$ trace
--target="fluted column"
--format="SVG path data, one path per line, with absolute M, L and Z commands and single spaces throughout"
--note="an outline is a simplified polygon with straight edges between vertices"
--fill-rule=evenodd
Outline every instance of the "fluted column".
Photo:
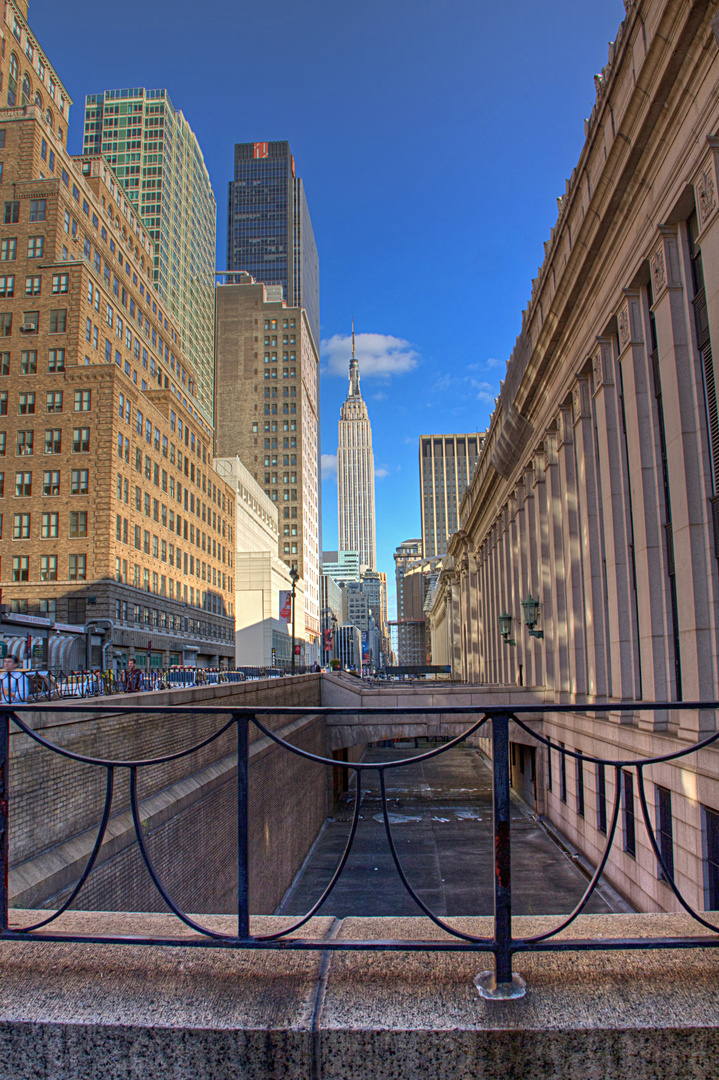
M 634 701 L 640 694 L 640 677 L 637 648 L 636 612 L 631 559 L 631 527 L 629 507 L 629 491 L 626 469 L 613 338 L 599 338 L 593 362 L 594 395 L 597 426 L 597 436 L 607 578 L 610 673 L 609 694 L 617 698 Z M 617 720 L 629 722 L 629 714 L 620 714 Z
M 687 287 L 690 270 L 675 227 L 661 227 L 659 243 L 651 259 L 655 318 L 667 448 L 667 465 L 672 501 L 673 542 L 677 585 L 677 616 L 682 666 L 683 696 L 685 700 L 714 699 L 717 676 L 715 627 L 717 619 L 715 555 L 709 533 L 711 482 L 703 382 L 691 319 L 691 286 Z M 688 738 L 714 727 L 713 714 L 692 715 L 680 714 L 681 728 Z

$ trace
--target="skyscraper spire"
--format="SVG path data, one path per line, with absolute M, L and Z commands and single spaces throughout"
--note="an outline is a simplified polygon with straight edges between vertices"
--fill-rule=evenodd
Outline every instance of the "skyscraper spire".
M 349 393 L 341 408 L 338 435 L 338 515 L 339 551 L 358 551 L 361 568 L 376 566 L 375 501 L 375 478 L 371 428 L 366 404 L 361 396 L 359 380 L 359 365 L 356 355 L 355 328 L 352 320 L 352 354 L 349 366 Z
M 352 355 L 349 370 L 349 395 L 352 397 L 361 397 L 359 378 L 359 367 L 355 352 L 355 337 L 354 320 L 352 320 Z

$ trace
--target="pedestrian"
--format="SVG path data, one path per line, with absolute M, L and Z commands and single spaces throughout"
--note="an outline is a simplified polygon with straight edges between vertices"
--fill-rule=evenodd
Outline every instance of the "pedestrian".
M 0 684 L 0 700 L 9 703 L 27 701 L 29 694 L 29 679 L 23 670 L 19 668 L 18 661 L 14 655 L 8 654 L 3 661 L 3 672 Z
M 128 658 L 128 664 L 125 676 L 125 692 L 141 692 L 143 689 L 143 673 L 137 668 L 135 658 Z

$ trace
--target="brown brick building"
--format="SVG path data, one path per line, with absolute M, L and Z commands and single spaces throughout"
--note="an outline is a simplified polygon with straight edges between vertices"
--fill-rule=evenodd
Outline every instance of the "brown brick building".
M 153 245 L 111 169 L 101 157 L 70 158 L 65 149 L 70 100 L 16 5 L 5 6 L 0 53 L 0 149 L 0 572 L 6 641 L 21 632 L 11 623 L 12 615 L 35 615 L 38 621 L 38 659 L 63 666 L 122 662 L 137 649 L 140 664 L 234 661 L 233 492 L 213 470 L 213 432 L 198 414 L 193 373 L 176 329 L 152 286 Z M 85 624 L 88 632 L 58 648 L 55 623 Z

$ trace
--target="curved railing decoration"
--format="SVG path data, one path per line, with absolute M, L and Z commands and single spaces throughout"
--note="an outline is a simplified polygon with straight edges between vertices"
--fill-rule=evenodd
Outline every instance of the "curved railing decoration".
M 28 726 L 22 714 L 28 707 L 0 705 L 0 854 L 4 871 L 0 877 L 0 939 L 146 944 L 246 948 L 444 951 L 472 951 L 493 953 L 496 967 L 474 979 L 482 995 L 491 998 L 520 997 L 524 992 L 524 983 L 512 970 L 513 954 L 524 952 L 709 947 L 719 946 L 719 927 L 698 913 L 682 894 L 664 858 L 651 819 L 645 788 L 645 770 L 650 767 L 683 758 L 719 741 L 719 730 L 690 746 L 657 757 L 617 760 L 597 757 L 563 748 L 531 728 L 520 716 L 577 711 L 575 706 L 555 705 L 477 709 L 473 706 L 417 708 L 343 708 L 308 707 L 192 708 L 192 713 L 212 715 L 222 722 L 216 730 L 193 746 L 152 759 L 118 760 L 87 756 L 56 745 Z M 302 918 L 274 934 L 251 935 L 249 911 L 248 780 L 250 723 L 282 749 L 320 765 L 337 767 L 338 761 L 292 745 L 271 729 L 260 717 L 288 715 L 382 715 L 386 717 L 452 717 L 455 724 L 461 716 L 478 717 L 456 737 L 424 753 L 393 761 L 340 763 L 355 773 L 356 791 L 353 817 L 343 853 L 332 876 L 319 898 Z M 487 725 L 491 730 L 493 780 L 494 874 L 494 924 L 492 936 L 479 937 L 459 929 L 435 914 L 418 895 L 406 875 L 394 841 L 387 802 L 386 773 L 440 756 Z M 607 823 L 606 845 L 585 891 L 573 911 L 551 929 L 533 937 L 516 938 L 512 936 L 509 729 L 510 720 L 550 753 L 612 768 L 614 772 L 614 802 Z M 141 824 L 137 784 L 139 770 L 182 759 L 211 744 L 234 726 L 237 740 L 238 890 L 237 933 L 233 935 L 211 930 L 189 916 L 173 899 L 151 859 Z M 71 760 L 106 770 L 106 794 L 96 839 L 84 870 L 61 907 L 33 925 L 8 926 L 8 769 L 10 721 L 38 745 Z M 349 941 L 297 937 L 297 931 L 321 909 L 345 868 L 357 831 L 365 771 L 378 772 L 383 824 L 390 854 L 404 887 L 420 909 L 447 937 L 439 940 Z M 680 905 L 699 925 L 717 935 L 680 938 L 578 939 L 560 937 L 586 907 L 605 871 L 616 835 L 622 799 L 622 775 L 625 770 L 635 771 L 643 822 L 656 861 Z M 167 907 L 195 935 L 166 938 L 130 938 L 113 934 L 86 936 L 70 935 L 45 929 L 75 902 L 98 860 L 110 819 L 116 770 L 128 770 L 131 814 L 140 854 L 154 884 Z M 719 702 L 611 704 L 612 711 L 650 712 L 656 710 L 719 710 Z M 83 713 L 173 714 L 172 707 L 112 707 L 83 705 Z M 608 705 L 582 706 L 582 713 L 607 712 Z M 70 705 L 50 705 L 42 712 L 72 712 Z

